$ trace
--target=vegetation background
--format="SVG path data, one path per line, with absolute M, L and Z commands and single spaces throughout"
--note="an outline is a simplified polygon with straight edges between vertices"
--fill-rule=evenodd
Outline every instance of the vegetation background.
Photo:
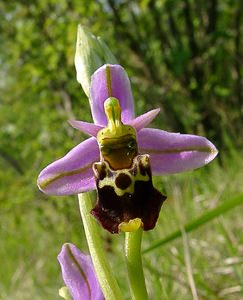
M 151 299 L 225 299 L 236 300 L 243 299 L 243 240 L 242 227 L 243 179 L 242 161 L 243 147 L 242 129 L 243 121 L 242 74 L 242 20 L 243 2 L 232 0 L 144 0 L 140 1 L 126 0 L 42 0 L 38 1 L 18 0 L 2 0 L 0 6 L 0 176 L 0 300 L 59 299 L 58 290 L 63 284 L 56 257 L 63 243 L 69 241 L 87 251 L 76 197 L 47 197 L 39 192 L 36 186 L 36 178 L 43 167 L 60 157 L 86 137 L 67 124 L 67 119 L 91 120 L 88 102 L 75 78 L 74 59 L 77 24 L 85 25 L 93 33 L 102 37 L 128 73 L 131 80 L 137 115 L 159 106 L 162 111 L 152 125 L 171 131 L 204 135 L 216 145 L 220 152 L 216 160 L 202 169 L 189 173 L 155 179 L 155 185 L 168 195 L 157 226 L 153 232 L 146 233 L 143 246 L 145 250 L 154 245 L 144 256 L 145 270 Z M 122 251 L 123 235 L 112 236 L 102 231 L 107 252 L 124 293 L 124 299 L 129 299 Z

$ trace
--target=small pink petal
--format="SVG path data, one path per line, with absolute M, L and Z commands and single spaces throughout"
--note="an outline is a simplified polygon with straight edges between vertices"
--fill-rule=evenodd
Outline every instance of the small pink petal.
M 89 135 L 96 137 L 99 130 L 103 129 L 105 127 L 91 123 L 75 120 L 69 120 L 68 122 L 72 127 L 77 129 Z
M 159 107 L 158 109 L 155 109 L 148 112 L 139 116 L 136 118 L 129 121 L 128 124 L 135 128 L 137 132 L 144 128 L 145 127 L 157 116 L 160 111 Z

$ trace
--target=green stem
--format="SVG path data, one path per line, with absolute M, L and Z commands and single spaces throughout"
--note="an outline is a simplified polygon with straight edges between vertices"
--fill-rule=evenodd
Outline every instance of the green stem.
M 126 232 L 125 239 L 125 253 L 128 271 L 128 274 L 130 283 L 130 287 L 133 300 L 148 300 L 148 296 L 146 288 L 144 275 L 143 270 L 141 254 L 141 245 L 143 230 L 144 229 L 140 228 L 133 232 Z
M 122 299 L 121 292 L 117 283 L 114 277 L 111 269 L 106 257 L 104 249 L 102 246 L 103 242 L 99 233 L 98 225 L 90 213 L 92 208 L 92 204 L 93 192 L 87 192 L 78 195 L 79 199 L 79 203 L 80 211 L 84 227 L 86 237 L 90 253 L 97 277 L 106 300 L 118 300 Z

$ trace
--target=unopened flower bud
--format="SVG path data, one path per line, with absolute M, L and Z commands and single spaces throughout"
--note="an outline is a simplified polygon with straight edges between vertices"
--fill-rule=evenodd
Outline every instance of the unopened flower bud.
M 112 64 L 117 63 L 116 59 L 105 43 L 101 38 L 95 36 L 86 30 L 83 26 L 79 25 L 77 32 L 77 37 L 75 59 L 75 65 L 77 73 L 77 80 L 81 85 L 86 95 L 89 97 L 90 92 L 89 91 L 90 87 L 91 75 L 100 67 L 104 64 L 108 63 Z

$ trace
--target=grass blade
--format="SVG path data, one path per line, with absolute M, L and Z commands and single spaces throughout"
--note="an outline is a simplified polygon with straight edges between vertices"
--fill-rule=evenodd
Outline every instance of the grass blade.
M 187 233 L 192 231 L 223 214 L 227 212 L 237 206 L 243 204 L 243 194 L 238 194 L 238 195 L 224 202 L 224 203 L 209 211 L 208 211 L 201 216 L 194 220 L 188 223 L 184 226 L 184 229 Z M 155 243 L 143 251 L 143 254 L 147 253 L 172 241 L 176 239 L 182 235 L 181 230 L 179 229 L 166 237 Z

